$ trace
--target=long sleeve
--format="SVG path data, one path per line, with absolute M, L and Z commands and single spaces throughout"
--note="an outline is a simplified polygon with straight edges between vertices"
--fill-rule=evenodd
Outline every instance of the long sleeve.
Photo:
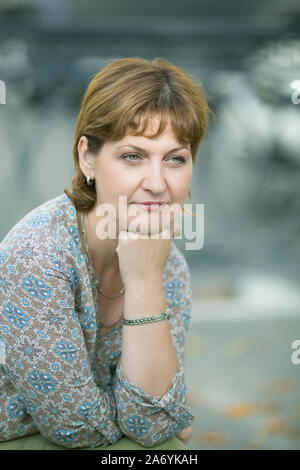
M 185 339 L 189 324 L 191 308 L 191 299 L 190 272 L 186 261 L 183 255 L 177 248 L 173 246 L 172 254 L 168 260 L 164 273 L 164 286 L 165 296 L 172 313 L 170 320 L 169 318 L 173 343 L 176 350 L 179 364 L 177 371 L 170 384 L 168 392 L 161 398 L 150 395 L 128 380 L 124 373 L 120 361 L 117 367 L 115 381 L 115 393 L 119 425 L 125 435 L 146 447 L 151 447 L 159 444 L 179 433 L 184 428 L 190 425 L 195 419 L 188 404 L 184 376 Z
M 124 435 L 146 447 L 152 447 L 176 435 L 195 419 L 187 402 L 184 374 L 184 354 L 185 340 L 190 318 L 191 293 L 189 268 L 184 257 L 173 242 L 164 272 L 164 291 L 172 314 L 169 320 L 173 343 L 178 356 L 179 364 L 168 391 L 162 398 L 150 396 L 141 389 L 128 381 L 121 368 L 121 322 L 100 339 L 96 316 L 97 310 L 97 290 L 95 286 L 96 276 L 81 249 L 75 209 L 68 198 L 61 196 L 35 209 L 14 227 L 0 244 L 0 442 L 39 432 L 54 443 L 70 448 L 106 446 L 117 441 Z
M 115 397 L 110 385 L 98 386 L 95 382 L 90 365 L 90 360 L 81 326 L 74 299 L 74 288 L 77 280 L 72 269 L 69 277 L 64 274 L 67 269 L 56 261 L 62 247 L 45 231 L 46 238 L 41 242 L 41 230 L 36 239 L 33 233 L 29 236 L 24 235 L 1 250 L 0 315 L 0 333 L 2 342 L 5 346 L 5 363 L 1 367 L 2 378 L 0 392 L 0 440 L 7 440 L 38 432 L 53 442 L 68 448 L 101 446 L 116 442 L 123 434 L 118 426 Z M 83 321 L 92 327 L 93 306 L 86 306 Z M 47 244 L 47 252 L 40 248 Z

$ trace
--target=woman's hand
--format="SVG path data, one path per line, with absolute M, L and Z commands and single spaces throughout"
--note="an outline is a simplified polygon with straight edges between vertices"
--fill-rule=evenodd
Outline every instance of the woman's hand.
M 193 429 L 193 424 L 189 426 L 188 427 L 183 429 L 176 437 L 178 437 L 186 446 L 192 435 Z
M 116 249 L 119 259 L 120 274 L 125 287 L 131 285 L 132 283 L 136 285 L 140 282 L 153 282 L 162 281 L 162 276 L 165 265 L 169 255 L 171 245 L 171 241 L 174 235 L 173 228 L 165 229 L 160 233 L 158 238 L 144 238 L 139 234 L 135 232 L 120 231 L 118 244 Z
M 139 210 L 139 214 L 136 220 L 136 227 L 140 224 L 141 232 L 131 231 L 129 224 L 129 231 L 121 230 L 119 234 L 118 243 L 116 250 L 119 258 L 119 265 L 121 277 L 125 287 L 146 282 L 162 283 L 162 275 L 171 247 L 171 242 L 174 236 L 174 229 L 176 226 L 176 218 L 179 214 L 180 208 L 179 204 L 165 206 L 157 219 L 157 213 L 153 213 L 153 218 L 150 217 L 150 233 L 144 228 L 150 214 L 145 214 L 145 210 Z M 152 228 L 151 223 L 160 220 L 161 224 L 155 224 Z

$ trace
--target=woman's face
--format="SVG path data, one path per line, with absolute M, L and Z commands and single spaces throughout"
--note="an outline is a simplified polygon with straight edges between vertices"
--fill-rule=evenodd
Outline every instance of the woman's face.
M 116 214 L 116 232 L 118 237 L 119 230 L 127 230 L 134 219 L 138 233 L 149 234 L 154 233 L 167 227 L 162 216 L 164 211 L 170 214 L 170 219 L 165 219 L 172 221 L 178 217 L 179 211 L 175 214 L 169 209 L 174 203 L 177 207 L 182 207 L 190 187 L 193 165 L 190 145 L 183 147 L 177 140 L 171 128 L 169 122 L 163 133 L 157 139 L 150 139 L 145 136 L 136 136 L 129 134 L 119 141 L 107 142 L 103 145 L 99 153 L 93 160 L 93 172 L 88 172 L 95 180 L 97 195 L 97 204 L 109 203 L 114 206 Z M 167 204 L 158 210 L 147 210 L 144 206 L 136 205 L 146 201 L 160 201 Z M 155 118 L 147 124 L 146 135 L 151 135 L 156 129 L 159 124 L 159 118 Z M 119 210 L 119 196 L 127 196 L 125 209 Z

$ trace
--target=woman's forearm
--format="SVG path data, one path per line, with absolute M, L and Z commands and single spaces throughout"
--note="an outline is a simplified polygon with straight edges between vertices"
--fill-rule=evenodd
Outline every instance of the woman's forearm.
M 169 321 L 166 319 L 148 324 L 134 325 L 123 325 L 122 342 L 122 351 L 121 362 L 123 370 L 128 380 L 141 388 L 149 394 L 160 398 L 166 394 L 169 388 L 170 383 L 177 370 L 178 362 L 176 351 L 173 345 Z M 130 287 L 126 287 L 124 303 L 124 318 L 129 320 L 133 319 L 146 317 L 160 314 L 165 310 L 166 304 L 162 280 L 149 283 L 140 283 Z

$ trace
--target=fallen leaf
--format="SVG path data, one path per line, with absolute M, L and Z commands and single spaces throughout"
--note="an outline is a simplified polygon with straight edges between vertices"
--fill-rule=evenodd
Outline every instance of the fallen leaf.
M 267 431 L 272 435 L 277 434 L 279 434 L 286 431 L 290 428 L 290 425 L 287 419 L 280 417 L 282 418 L 276 418 L 269 421 L 266 426 Z
M 232 419 L 237 419 L 246 417 L 252 414 L 257 411 L 257 405 L 249 402 L 244 402 L 246 403 L 238 403 L 233 405 L 225 412 L 226 416 Z
M 279 379 L 265 385 L 264 388 L 264 392 L 268 394 L 272 393 L 277 394 L 283 394 L 288 393 L 292 388 L 294 384 L 292 379 Z
M 198 439 L 203 443 L 207 444 L 218 445 L 222 444 L 228 441 L 229 439 L 229 435 L 225 433 L 217 431 L 207 431 L 209 432 L 205 432 L 198 435 Z

